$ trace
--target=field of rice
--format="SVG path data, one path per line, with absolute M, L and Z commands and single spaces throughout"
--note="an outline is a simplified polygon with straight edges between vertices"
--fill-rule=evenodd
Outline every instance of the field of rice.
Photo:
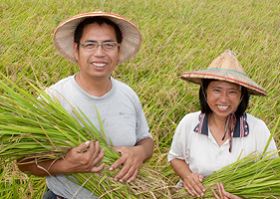
M 125 16 L 138 25 L 143 37 L 143 42 L 140 50 L 135 58 L 119 66 L 113 75 L 131 86 L 138 94 L 142 103 L 155 143 L 154 155 L 147 163 L 175 184 L 178 179 L 167 162 L 166 155 L 169 149 L 176 126 L 185 114 L 199 109 L 198 92 L 198 86 L 187 83 L 180 79 L 180 75 L 185 71 L 206 68 L 211 61 L 226 49 L 231 49 L 236 53 L 240 62 L 249 76 L 265 88 L 268 93 L 267 97 L 251 97 L 248 112 L 264 120 L 274 137 L 279 147 L 280 144 L 280 97 L 279 93 L 280 87 L 280 40 L 280 1 L 276 0 L 145 0 L 98 0 L 94 1 L 84 0 L 0 0 L 0 72 L 30 93 L 35 93 L 34 88 L 28 83 L 31 83 L 42 89 L 79 70 L 76 65 L 67 61 L 57 53 L 52 41 L 53 31 L 60 21 L 78 13 L 101 10 L 118 13 Z M 45 188 L 44 178 L 28 176 L 18 171 L 14 163 L 8 163 L 2 158 L 0 170 L 0 198 L 41 198 Z

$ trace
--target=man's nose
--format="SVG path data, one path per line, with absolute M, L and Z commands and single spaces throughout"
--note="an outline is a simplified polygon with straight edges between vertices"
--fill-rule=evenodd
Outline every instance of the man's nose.
M 94 56 L 104 56 L 104 51 L 102 45 L 98 45 L 95 50 L 94 54 L 96 55 Z

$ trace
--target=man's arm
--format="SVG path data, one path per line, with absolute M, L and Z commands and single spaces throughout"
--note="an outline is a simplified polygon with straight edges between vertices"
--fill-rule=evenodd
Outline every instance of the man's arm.
M 69 150 L 65 157 L 57 160 L 50 160 L 42 162 L 37 163 L 32 160 L 32 163 L 28 163 L 28 160 L 17 160 L 17 164 L 19 168 L 22 172 L 29 173 L 38 176 L 43 176 L 63 174 L 77 173 L 94 172 L 98 172 L 103 169 L 104 165 L 100 163 L 104 155 L 104 154 L 100 147 L 98 142 L 90 141 L 82 144 Z
M 115 180 L 122 182 L 129 182 L 133 181 L 136 177 L 140 168 L 145 160 L 146 160 L 152 156 L 154 143 L 152 138 L 148 137 L 143 139 L 136 143 L 136 145 L 132 147 L 116 147 L 116 149 L 121 155 L 121 157 L 115 162 L 114 162 L 110 168 L 110 170 L 113 170 L 122 166 L 121 170 L 118 173 L 115 177 Z
M 154 142 L 152 138 L 148 137 L 146 138 L 145 138 L 141 140 L 136 143 L 136 148 L 137 146 L 141 148 L 142 148 L 142 149 L 144 153 L 144 158 L 143 162 L 150 158 L 152 156 L 153 152 Z

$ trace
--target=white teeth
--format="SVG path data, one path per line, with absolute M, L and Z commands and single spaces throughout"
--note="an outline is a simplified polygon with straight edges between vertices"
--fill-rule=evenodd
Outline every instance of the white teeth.
M 222 111 L 224 111 L 229 107 L 226 105 L 218 105 L 218 109 Z
M 107 64 L 103 63 L 93 63 L 93 65 L 99 68 L 102 68 Z

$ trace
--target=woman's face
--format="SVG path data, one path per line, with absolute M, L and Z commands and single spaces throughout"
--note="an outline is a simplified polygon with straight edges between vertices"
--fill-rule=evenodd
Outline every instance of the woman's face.
M 237 109 L 241 100 L 241 86 L 231 83 L 223 81 L 217 81 L 211 81 L 208 86 L 206 90 L 206 100 L 208 104 L 208 105 L 212 111 L 214 116 L 217 116 L 222 118 L 226 118 L 229 114 L 234 113 Z

